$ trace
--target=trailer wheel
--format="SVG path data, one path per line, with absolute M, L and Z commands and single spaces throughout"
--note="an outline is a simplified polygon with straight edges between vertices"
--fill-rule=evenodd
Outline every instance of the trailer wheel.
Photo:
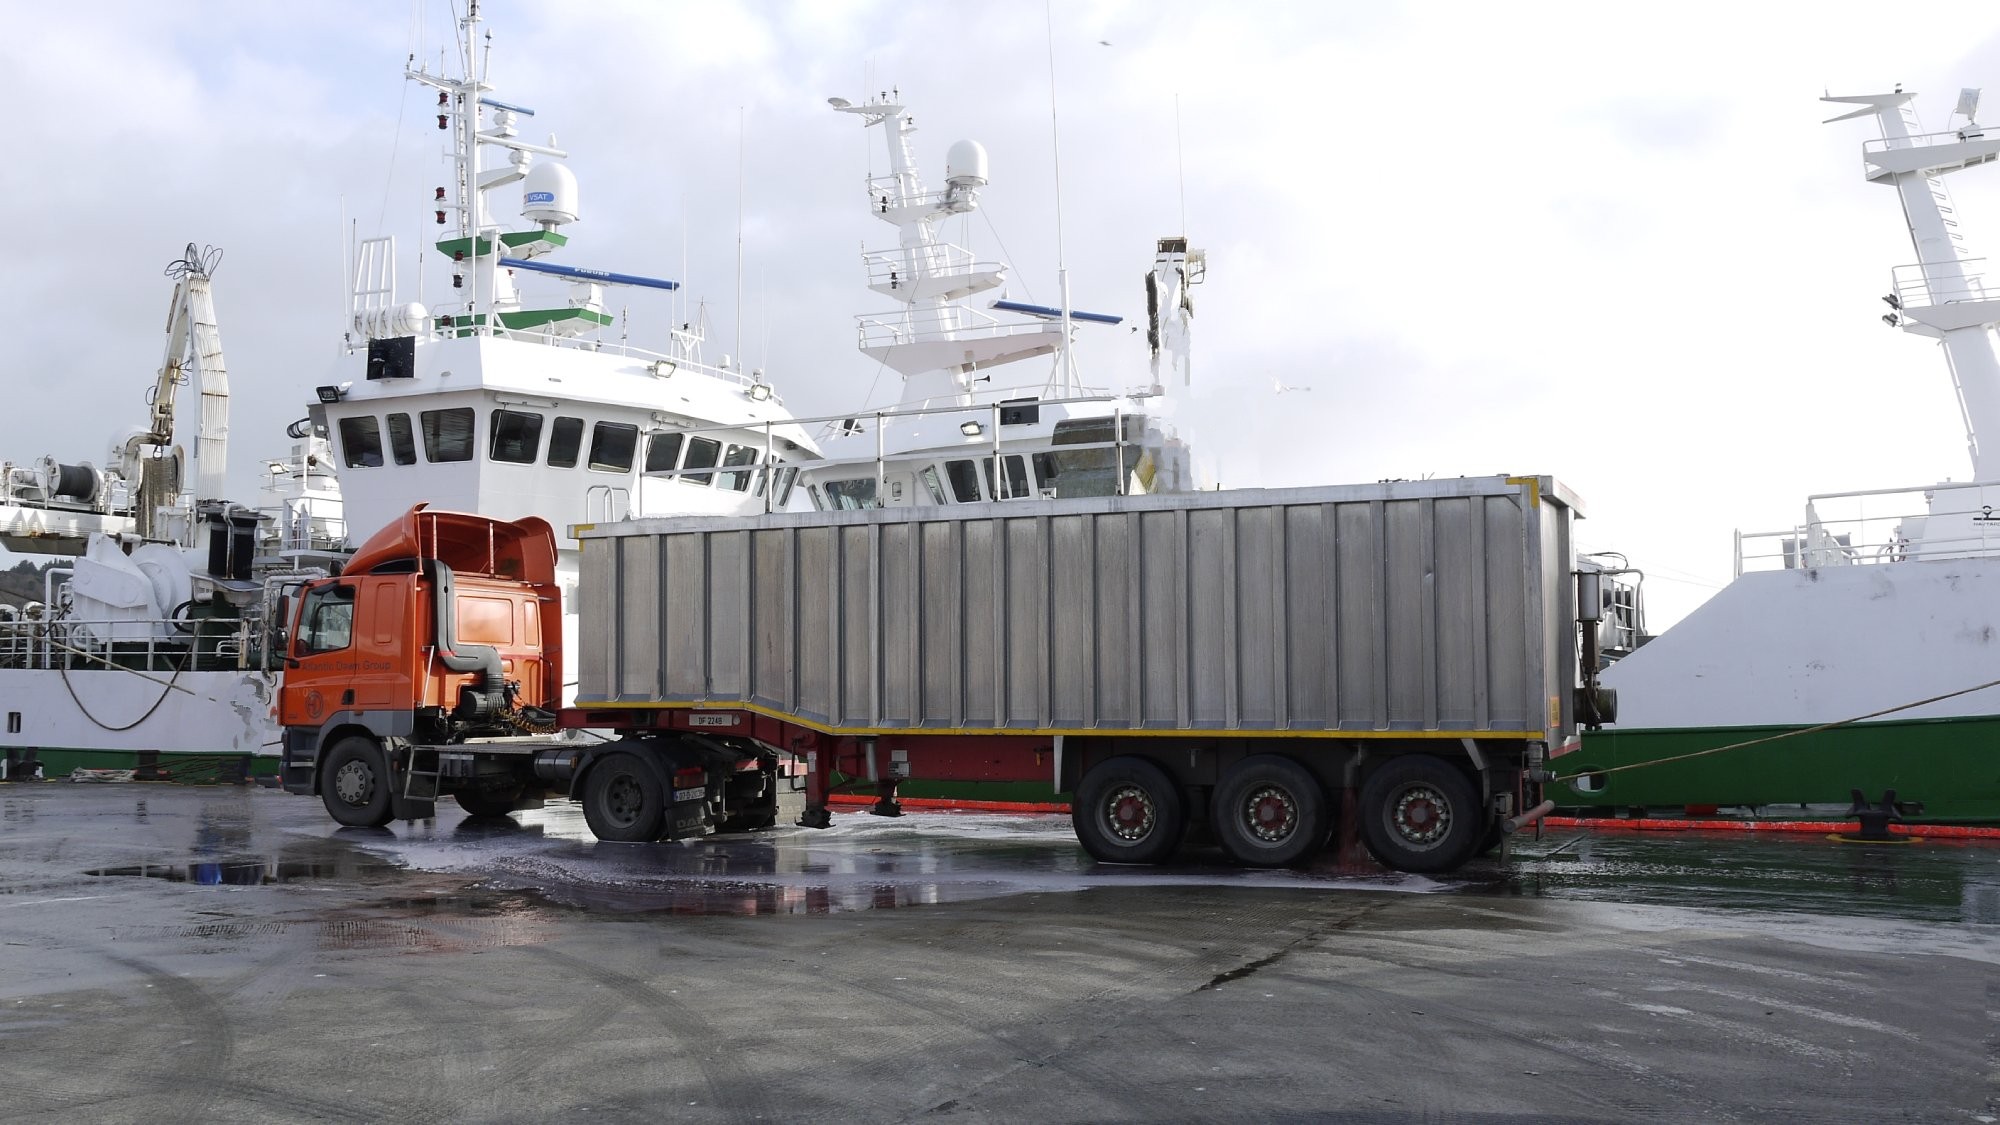
M 1179 849 L 1187 824 L 1180 790 L 1160 767 L 1140 757 L 1120 756 L 1100 763 L 1084 776 L 1072 804 L 1072 822 L 1078 840 L 1088 853 L 1102 862 L 1148 864 L 1166 862 Z
M 1330 805 L 1322 785 L 1309 771 L 1290 759 L 1271 754 L 1249 756 L 1230 768 L 1210 800 L 1210 822 L 1220 845 L 1233 858 L 1248 865 L 1274 867 L 1304 862 L 1316 855 L 1330 835 Z
M 1472 783 L 1461 771 L 1430 755 L 1409 755 L 1385 761 L 1372 772 L 1362 786 L 1358 800 L 1362 838 L 1376 858 L 1391 869 L 1429 874 L 1450 871 L 1464 864 L 1484 837 L 1488 828 Z
M 481 787 L 457 790 L 452 794 L 460 806 L 470 817 L 494 817 L 508 814 L 520 800 L 524 787 L 518 783 L 509 783 L 499 786 Z
M 383 827 L 393 819 L 390 782 L 385 758 L 377 741 L 366 736 L 354 735 L 340 739 L 331 748 L 321 769 L 320 787 L 323 804 L 333 819 L 342 825 L 360 827 Z
M 658 839 L 663 829 L 666 810 L 665 792 L 658 774 L 638 755 L 621 751 L 608 754 L 591 768 L 585 787 L 583 806 L 587 824 L 594 835 L 601 841 L 622 842 L 644 842 Z

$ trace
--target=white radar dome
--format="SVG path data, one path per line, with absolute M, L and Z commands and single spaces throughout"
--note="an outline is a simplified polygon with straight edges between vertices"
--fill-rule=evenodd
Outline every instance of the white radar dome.
M 554 226 L 577 221 L 577 182 L 573 173 L 563 164 L 552 162 L 540 162 L 531 167 L 523 179 L 523 217 L 533 222 Z
M 949 185 L 963 187 L 982 187 L 988 185 L 988 156 L 983 146 L 977 142 L 969 140 L 959 140 L 949 148 L 946 161 L 946 178 Z

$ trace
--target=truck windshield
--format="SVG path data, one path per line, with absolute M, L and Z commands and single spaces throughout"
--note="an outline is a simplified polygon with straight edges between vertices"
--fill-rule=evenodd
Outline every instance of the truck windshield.
M 310 590 L 306 595 L 300 619 L 299 655 L 308 655 L 347 648 L 351 641 L 355 593 L 352 585 L 330 584 Z

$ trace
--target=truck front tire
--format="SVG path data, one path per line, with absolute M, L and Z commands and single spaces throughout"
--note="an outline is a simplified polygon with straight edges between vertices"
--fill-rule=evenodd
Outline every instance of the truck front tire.
M 1132 864 L 1159 864 L 1173 858 L 1187 829 L 1182 793 L 1166 772 L 1150 761 L 1134 756 L 1120 756 L 1102 762 L 1085 774 L 1072 804 L 1072 821 L 1077 838 L 1086 851 L 1099 861 Z
M 1376 767 L 1361 787 L 1358 801 L 1361 837 L 1378 860 L 1392 869 L 1417 873 L 1439 873 L 1456 869 L 1469 859 L 1489 830 L 1472 781 L 1461 771 L 1432 755 L 1416 754 L 1389 759 Z
M 376 741 L 366 736 L 352 735 L 338 740 L 327 754 L 320 772 L 320 787 L 323 804 L 334 820 L 343 825 L 357 827 L 383 827 L 393 819 L 391 784 L 384 754 Z
M 666 812 L 666 793 L 661 778 L 651 765 L 635 754 L 625 751 L 615 751 L 607 754 L 591 767 L 584 786 L 584 813 L 589 828 L 600 841 L 619 842 L 646 842 L 657 840 L 663 831 Z

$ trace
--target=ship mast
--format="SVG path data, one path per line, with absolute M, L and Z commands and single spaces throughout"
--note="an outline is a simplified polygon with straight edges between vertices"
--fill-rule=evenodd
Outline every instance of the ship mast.
M 1963 91 L 1956 112 L 1967 120 L 1958 130 L 1923 133 L 1911 103 L 1916 94 L 1899 90 L 1886 94 L 1826 97 L 1822 101 L 1860 106 L 1828 122 L 1875 116 L 1882 139 L 1864 143 L 1864 174 L 1869 181 L 1893 185 L 1899 193 L 1918 261 L 1894 269 L 1892 291 L 1885 299 L 1895 310 L 1884 319 L 1912 333 L 1942 342 L 1967 431 L 1968 448 L 1975 480 L 2000 479 L 2000 438 L 1990 451 L 1981 452 L 1979 434 L 2000 435 L 2000 356 L 1996 356 L 1994 330 L 2000 323 L 2000 288 L 1990 289 L 1980 271 L 1984 260 L 1973 257 L 1959 233 L 1951 198 L 1942 178 L 1945 174 L 2000 159 L 2000 136 L 1988 137 L 1975 121 L 1978 90 Z

